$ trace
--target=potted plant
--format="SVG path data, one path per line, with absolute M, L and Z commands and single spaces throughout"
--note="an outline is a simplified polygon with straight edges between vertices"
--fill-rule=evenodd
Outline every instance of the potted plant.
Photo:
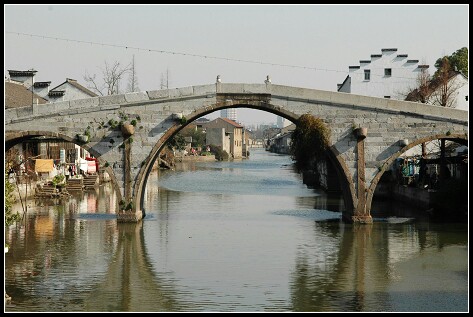
M 120 121 L 119 123 L 122 134 L 125 138 L 130 136 L 134 134 L 135 132 L 135 128 L 137 124 L 141 119 L 138 115 L 133 119 L 131 121 L 127 121 L 129 120 L 129 116 L 123 112 L 119 112 Z
M 400 140 L 399 141 L 399 145 L 403 147 L 407 146 L 409 143 L 408 139 L 402 139 Z
M 52 180 L 53 185 L 56 187 L 62 187 L 64 185 L 65 187 L 65 176 L 63 174 L 59 174 L 55 176 L 54 176 Z
M 134 134 L 135 130 L 135 126 L 130 123 L 122 123 L 121 126 L 121 130 L 122 134 L 124 137 L 128 137 Z
M 89 136 L 84 134 L 77 134 L 77 138 L 80 142 L 85 143 L 87 143 L 89 139 Z

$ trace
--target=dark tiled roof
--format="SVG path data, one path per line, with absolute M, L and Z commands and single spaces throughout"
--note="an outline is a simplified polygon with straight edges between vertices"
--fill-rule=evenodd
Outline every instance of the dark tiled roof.
M 12 108 L 28 106 L 31 106 L 32 102 L 32 98 L 36 99 L 38 100 L 38 104 L 46 104 L 47 100 L 43 98 L 36 94 L 33 94 L 33 98 L 32 96 L 32 92 L 23 85 L 9 82 L 5 82 L 5 109 Z
M 46 87 L 50 85 L 51 81 L 46 81 L 48 82 L 35 82 L 34 85 L 35 88 L 42 87 Z
M 52 97 L 63 96 L 65 92 L 64 90 L 56 90 L 52 91 L 53 90 L 49 91 L 48 96 Z
M 337 91 L 341 90 L 340 89 L 350 77 L 348 74 L 347 76 L 343 82 L 342 84 L 338 84 L 337 83 L 338 87 Z
M 35 70 L 20 71 L 16 70 L 8 70 L 10 76 L 34 76 L 37 71 Z
M 200 118 L 199 118 L 194 121 L 197 123 L 202 123 L 209 122 L 210 120 L 204 117 Z
M 400 54 L 396 56 L 399 58 L 407 58 L 408 56 L 408 54 Z
M 397 51 L 397 48 L 384 48 L 380 50 L 383 52 L 393 52 Z

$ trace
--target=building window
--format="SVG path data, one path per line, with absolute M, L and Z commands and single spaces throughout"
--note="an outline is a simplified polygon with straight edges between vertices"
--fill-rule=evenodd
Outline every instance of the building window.
M 390 77 L 392 74 L 392 69 L 390 68 L 385 68 L 384 72 L 385 74 L 385 76 Z
M 392 98 L 389 96 L 384 96 L 384 98 L 388 99 Z
M 370 79 L 370 70 L 364 70 L 364 79 L 365 81 L 369 81 Z

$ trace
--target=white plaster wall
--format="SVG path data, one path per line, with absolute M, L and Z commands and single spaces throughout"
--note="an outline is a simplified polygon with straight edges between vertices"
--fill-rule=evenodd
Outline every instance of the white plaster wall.
M 49 87 L 41 87 L 39 88 L 34 88 L 34 93 L 48 100 L 49 99 L 48 97 Z
M 32 80 L 32 77 L 30 76 L 10 76 L 11 79 L 17 81 L 21 82 L 25 87 L 30 88 L 31 86 L 34 82 L 34 76 Z
M 350 92 L 354 94 L 377 97 L 383 98 L 388 95 L 392 99 L 404 100 L 408 92 L 416 86 L 416 81 L 418 74 L 422 69 L 418 68 L 419 63 L 406 62 L 413 59 L 409 57 L 396 57 L 401 54 L 397 51 L 386 51 L 381 53 L 381 57 L 372 57 L 365 60 L 370 60 L 370 63 L 359 63 L 360 69 L 349 68 L 349 73 L 351 80 L 351 87 Z M 370 80 L 364 80 L 364 70 L 370 70 Z M 385 68 L 391 68 L 392 72 L 391 76 L 384 76 Z
M 64 90 L 65 92 L 62 98 L 58 98 L 62 101 L 74 100 L 79 99 L 90 98 L 90 96 L 72 85 L 66 82 L 59 86 L 54 89 L 59 91 Z

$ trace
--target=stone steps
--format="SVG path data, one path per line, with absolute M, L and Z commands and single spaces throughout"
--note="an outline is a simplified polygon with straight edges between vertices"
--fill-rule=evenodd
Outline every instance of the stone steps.
M 84 187 L 86 190 L 89 189 L 93 189 L 97 186 L 99 185 L 99 179 L 98 174 L 93 174 L 91 175 L 87 175 L 83 180 Z
M 84 189 L 83 180 L 82 178 L 72 178 L 67 181 L 66 189 L 69 191 L 81 191 Z
M 45 184 L 42 186 L 37 186 L 35 190 L 35 198 L 55 198 L 63 196 L 68 196 L 67 188 L 61 190 L 57 188 L 53 185 L 48 183 L 49 184 Z

